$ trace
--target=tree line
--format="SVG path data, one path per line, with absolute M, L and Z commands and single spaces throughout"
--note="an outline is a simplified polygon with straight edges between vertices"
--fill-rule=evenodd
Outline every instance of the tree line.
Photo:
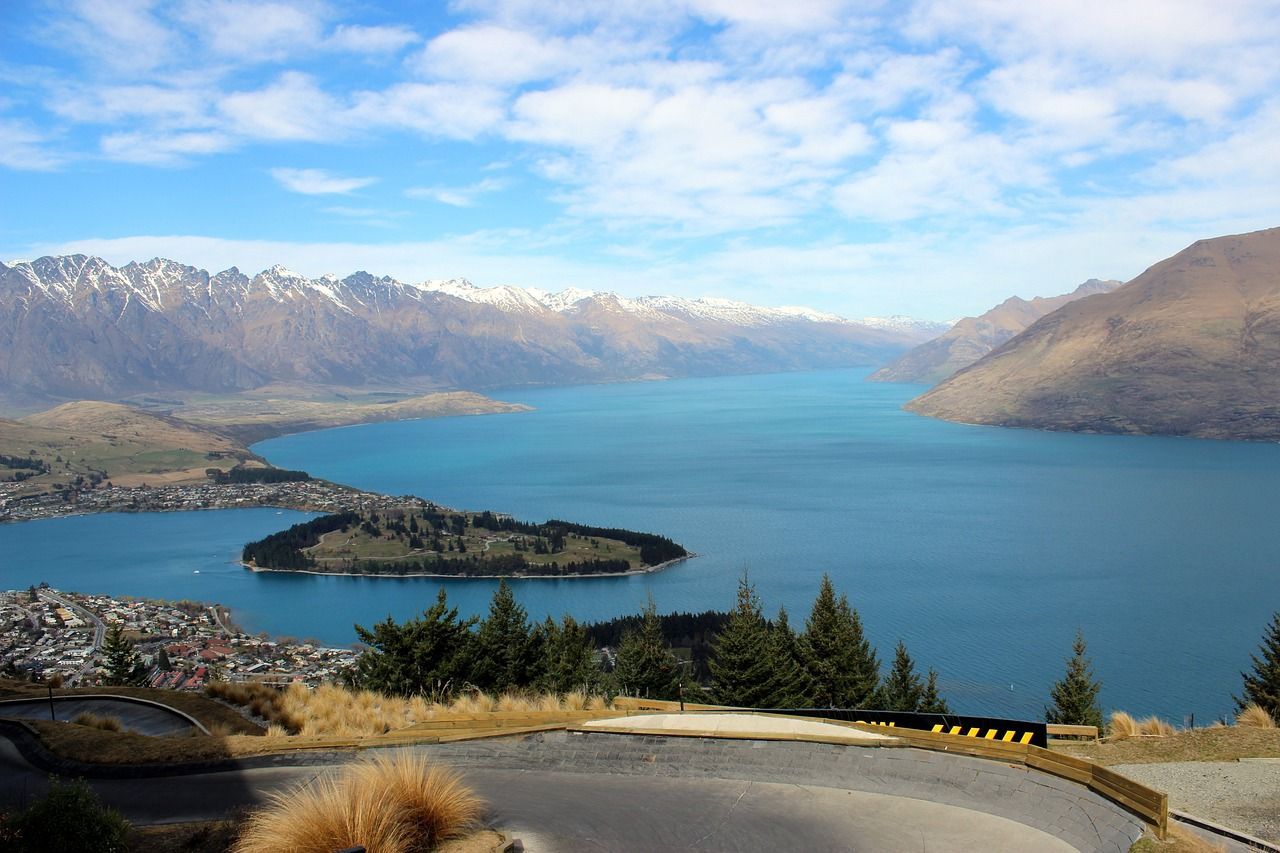
M 477 527 L 504 532 L 514 532 L 561 541 L 569 533 L 588 538 L 612 539 L 639 549 L 642 563 L 648 567 L 688 556 L 687 550 L 670 539 L 659 535 L 616 528 L 599 527 L 552 519 L 540 525 L 517 521 L 507 516 L 499 516 L 487 510 L 472 517 L 472 524 Z
M 215 468 L 206 468 L 206 476 L 216 484 L 222 485 L 231 484 L 239 485 L 248 484 L 271 484 L 289 482 L 303 482 L 311 480 L 311 476 L 304 471 L 264 467 L 244 467 L 238 466 L 226 471 Z
M 681 616 L 669 623 L 696 632 L 696 626 L 719 623 L 709 643 L 708 678 L 701 683 L 674 652 L 652 600 L 635 620 L 622 628 L 613 655 L 598 655 L 593 636 L 610 636 L 616 625 L 584 627 L 568 616 L 532 624 L 504 580 L 498 585 L 485 618 L 461 618 L 442 588 L 435 603 L 420 616 L 399 624 L 389 617 L 371 627 L 354 626 L 366 649 L 347 679 L 354 686 L 400 695 L 449 693 L 470 686 L 495 692 L 526 689 L 635 695 L 654 699 L 686 699 L 733 706 L 792 709 L 822 707 L 948 712 L 932 669 L 922 676 L 902 642 L 898 643 L 890 670 L 882 680 L 877 652 L 864 635 L 859 615 L 825 575 L 803 631 L 794 631 L 784 608 L 773 621 L 766 620 L 753 586 L 744 575 L 739 584 L 736 607 L 721 619 L 706 614 Z

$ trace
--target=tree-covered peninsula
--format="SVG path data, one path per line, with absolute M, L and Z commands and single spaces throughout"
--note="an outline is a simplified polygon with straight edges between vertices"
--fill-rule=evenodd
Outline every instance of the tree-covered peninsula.
M 571 577 L 612 575 L 654 570 L 690 555 L 683 547 L 663 536 L 620 529 L 595 527 L 555 519 L 537 525 L 490 512 L 460 512 L 428 504 L 364 512 L 346 512 L 318 517 L 245 545 L 241 561 L 251 570 L 370 576 L 519 577 Z

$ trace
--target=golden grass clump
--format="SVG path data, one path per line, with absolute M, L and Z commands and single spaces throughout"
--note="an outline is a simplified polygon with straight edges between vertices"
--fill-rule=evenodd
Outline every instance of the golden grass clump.
M 430 765 L 421 754 L 403 753 L 394 757 L 378 757 L 350 767 L 338 776 L 325 777 L 311 785 L 272 795 L 267 806 L 249 816 L 232 853 L 307 853 L 364 846 L 369 853 L 410 853 L 428 848 L 465 832 L 475 824 L 483 808 L 481 801 L 448 769 Z
M 120 720 L 114 716 L 102 715 L 87 711 L 82 711 L 70 721 L 74 724 L 111 732 L 119 732 L 124 731 L 124 727 Z
M 1107 736 L 1109 740 L 1116 741 L 1134 737 L 1140 733 L 1138 721 L 1125 711 L 1114 711 L 1110 716 L 1107 728 Z
M 1139 733 L 1144 736 L 1165 737 L 1172 736 L 1176 731 L 1171 724 L 1153 715 L 1138 722 Z
M 1251 703 L 1241 710 L 1236 719 L 1236 725 L 1246 727 L 1272 729 L 1277 727 L 1276 720 L 1266 710 L 1256 703 Z
M 207 696 L 247 708 L 252 714 L 265 720 L 269 723 L 276 723 L 294 732 L 298 732 L 302 726 L 302 720 L 290 710 L 285 696 L 296 687 L 300 687 L 305 691 L 305 686 L 293 684 L 283 692 L 269 685 L 247 682 L 210 682 L 205 690 Z

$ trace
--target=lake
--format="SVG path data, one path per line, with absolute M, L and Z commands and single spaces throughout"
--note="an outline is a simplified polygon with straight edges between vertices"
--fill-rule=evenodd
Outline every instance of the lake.
M 659 574 L 605 579 L 520 581 L 515 592 L 534 618 L 568 612 L 583 621 L 636 612 L 651 594 L 661 611 L 731 608 L 738 577 L 747 570 L 771 615 L 782 604 L 801 627 L 824 571 L 850 597 L 886 667 L 900 638 L 922 669 L 933 666 L 954 709 L 965 712 L 1038 717 L 1080 627 L 1103 686 L 1102 706 L 1202 723 L 1227 712 L 1272 611 L 1280 607 L 1280 542 L 1273 514 L 1280 503 L 1280 445 L 1156 438 L 1075 435 L 948 424 L 900 411 L 919 387 L 866 383 L 858 370 L 509 391 L 494 396 L 535 406 L 531 413 L 366 425 L 276 438 L 254 447 L 275 464 L 368 489 L 423 496 L 457 508 L 498 510 L 537 522 L 552 517 L 667 534 L 701 556 Z M 271 509 L 85 517 L 0 526 L 5 588 L 46 580 L 61 589 L 221 601 L 246 628 L 346 644 L 354 638 L 351 624 L 412 615 L 427 606 L 441 582 L 433 579 L 376 579 L 252 574 L 233 564 L 241 544 L 304 517 Z M 451 580 L 442 584 L 465 613 L 483 612 L 496 582 Z

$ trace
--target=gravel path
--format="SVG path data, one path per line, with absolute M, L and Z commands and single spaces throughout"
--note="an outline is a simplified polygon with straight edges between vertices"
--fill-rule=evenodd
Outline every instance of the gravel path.
M 1114 765 L 1111 769 L 1137 781 L 1168 792 L 1170 807 L 1232 828 L 1271 842 L 1280 842 L 1280 760 L 1244 760 L 1237 762 L 1192 762 Z

